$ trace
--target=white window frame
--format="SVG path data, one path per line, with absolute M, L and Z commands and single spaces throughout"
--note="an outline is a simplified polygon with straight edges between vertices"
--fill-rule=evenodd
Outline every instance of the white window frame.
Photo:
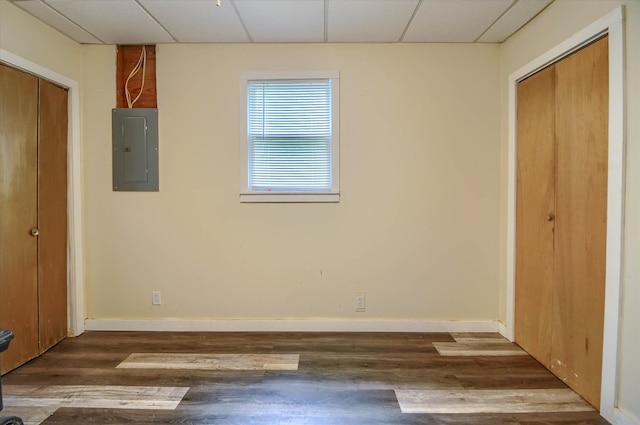
M 339 136 L 340 125 L 339 120 L 339 71 L 309 71 L 291 72 L 287 71 L 281 72 L 276 71 L 266 72 L 244 72 L 240 74 L 240 170 L 241 174 L 240 179 L 241 185 L 240 202 L 261 202 L 265 203 L 276 202 L 339 202 L 340 195 L 339 190 L 339 155 L 340 151 Z M 258 80 L 309 80 L 312 79 L 330 79 L 332 94 L 331 108 L 332 130 L 331 160 L 332 164 L 332 187 L 329 192 L 264 192 L 252 191 L 249 187 L 249 158 L 247 122 L 247 88 L 249 81 Z

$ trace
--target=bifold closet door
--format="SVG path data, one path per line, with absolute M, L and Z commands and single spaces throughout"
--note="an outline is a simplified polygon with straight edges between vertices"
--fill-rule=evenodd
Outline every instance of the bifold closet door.
M 67 91 L 44 80 L 0 64 L 0 328 L 12 330 L 16 336 L 9 349 L 0 356 L 0 372 L 4 373 L 36 357 L 64 338 L 67 331 Z
M 42 353 L 64 338 L 67 334 L 67 159 L 67 90 L 46 81 L 40 79 L 39 90 L 39 98 L 38 201 L 38 227 L 40 232 L 38 245 L 39 329 L 39 352 Z
M 555 284 L 554 299 L 555 310 L 552 347 L 555 373 L 598 409 L 600 401 L 604 317 L 607 204 L 608 161 L 608 40 L 604 38 L 586 47 L 556 64 L 556 148 L 557 164 L 556 191 L 557 207 L 554 280 Z
M 515 332 L 516 342 L 595 407 L 599 409 L 601 385 L 606 247 L 608 152 L 608 39 L 604 37 L 526 79 L 518 84 L 516 250 L 516 301 Z
M 555 73 L 553 67 L 548 67 L 518 84 L 518 102 L 517 131 L 518 135 L 517 156 L 516 255 L 516 309 L 515 334 L 517 343 L 541 363 L 548 366 L 551 362 L 551 337 L 553 273 L 554 268 L 555 184 Z
M 37 194 L 38 78 L 0 64 L 0 327 L 9 329 L 16 334 L 9 349 L 0 356 L 0 371 L 5 372 L 39 355 L 37 257 L 38 239 L 30 233 L 37 227 Z

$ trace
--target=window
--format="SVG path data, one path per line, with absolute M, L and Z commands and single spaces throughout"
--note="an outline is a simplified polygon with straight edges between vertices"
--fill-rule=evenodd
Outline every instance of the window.
M 339 82 L 338 73 L 314 72 L 310 73 L 244 73 L 241 78 L 241 115 L 242 189 L 240 197 L 242 202 L 339 202 L 339 112 Z

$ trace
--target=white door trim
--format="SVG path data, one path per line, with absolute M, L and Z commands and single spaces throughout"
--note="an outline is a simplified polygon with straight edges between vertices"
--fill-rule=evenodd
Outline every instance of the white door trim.
M 572 53 L 597 38 L 605 34 L 609 35 L 609 128 L 607 224 L 604 333 L 603 340 L 603 361 L 600 414 L 610 422 L 614 424 L 614 412 L 617 401 L 617 392 L 620 304 L 621 286 L 622 282 L 625 170 L 625 136 L 623 7 L 619 7 L 510 75 L 508 81 L 508 206 L 507 253 L 506 336 L 514 341 L 515 299 L 515 242 L 516 220 L 516 152 L 517 147 L 516 130 L 517 82 Z
M 81 166 L 80 121 L 80 106 L 79 83 L 38 64 L 32 62 L 5 50 L 0 48 L 0 61 L 9 65 L 53 82 L 69 89 L 68 104 L 69 117 L 68 132 L 68 221 L 69 228 L 68 243 L 69 254 L 68 259 L 68 330 L 71 335 L 78 335 L 84 332 L 85 311 L 84 306 L 84 287 L 82 217 Z

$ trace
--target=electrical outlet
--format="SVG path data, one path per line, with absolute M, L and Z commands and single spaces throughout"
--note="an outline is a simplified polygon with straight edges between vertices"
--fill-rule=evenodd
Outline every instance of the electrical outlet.
M 152 291 L 152 305 L 161 305 L 161 292 L 159 291 Z
M 365 297 L 365 293 L 356 293 L 355 306 L 356 313 L 357 312 L 364 312 L 366 308 Z

